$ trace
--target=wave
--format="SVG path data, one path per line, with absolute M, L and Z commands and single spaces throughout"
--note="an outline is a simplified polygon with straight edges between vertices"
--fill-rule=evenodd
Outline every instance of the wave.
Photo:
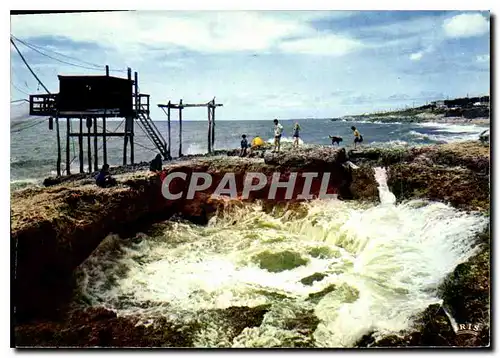
M 423 127 L 440 128 L 435 130 L 437 132 L 461 133 L 479 133 L 483 131 L 490 126 L 479 125 L 473 124 L 453 124 L 433 122 L 424 122 L 422 123 L 417 123 L 416 125 Z
M 404 124 L 401 122 L 386 121 L 376 120 L 353 120 L 349 122 L 351 122 L 355 123 L 372 124 L 383 124 L 387 125 L 396 124 Z
M 182 154 L 189 155 L 204 154 L 208 152 L 208 149 L 206 145 L 202 146 L 201 144 L 197 143 L 192 143 L 188 145 L 184 153 Z
M 445 143 L 462 142 L 467 141 L 478 140 L 479 134 L 474 133 L 474 134 L 452 135 L 448 135 L 430 134 L 428 135 L 428 139 L 435 142 L 441 143 Z
M 15 158 L 11 158 L 10 165 L 11 167 L 16 168 L 21 168 L 36 167 L 50 165 L 55 165 L 55 160 L 51 159 L 22 159 L 18 160 Z
M 423 123 L 417 123 L 418 126 L 430 130 L 430 133 L 425 134 L 414 131 L 410 131 L 409 134 L 417 137 L 439 143 L 446 143 L 476 140 L 480 137 L 479 136 L 484 130 L 489 128 L 489 126 L 478 125 L 474 124 L 455 124 L 432 122 L 427 122 Z
M 20 179 L 18 180 L 11 180 L 10 183 L 10 191 L 14 191 L 27 188 L 30 187 L 37 187 L 41 186 L 41 180 L 39 179 Z
M 286 137 L 282 137 L 281 139 L 281 143 L 292 143 L 294 142 L 294 138 Z M 267 143 L 275 144 L 274 143 L 274 138 L 269 138 L 267 141 Z M 299 136 L 299 144 L 304 144 L 304 142 Z
M 429 135 L 424 133 L 417 132 L 417 131 L 412 130 L 408 132 L 408 135 L 415 137 L 419 139 L 429 139 Z
M 390 140 L 392 141 L 380 142 L 376 141 L 369 143 L 370 146 L 381 147 L 386 147 L 403 146 L 405 147 L 411 144 L 413 144 L 403 140 Z

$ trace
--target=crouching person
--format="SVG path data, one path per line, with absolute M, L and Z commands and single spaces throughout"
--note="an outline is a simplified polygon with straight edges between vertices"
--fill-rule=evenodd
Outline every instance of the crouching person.
M 117 184 L 116 179 L 115 179 L 110 175 L 109 170 L 109 166 L 108 164 L 104 164 L 98 175 L 96 177 L 96 185 L 103 188 L 115 186 Z
M 155 158 L 150 162 L 150 171 L 157 172 L 161 171 L 163 163 L 161 154 L 157 154 Z

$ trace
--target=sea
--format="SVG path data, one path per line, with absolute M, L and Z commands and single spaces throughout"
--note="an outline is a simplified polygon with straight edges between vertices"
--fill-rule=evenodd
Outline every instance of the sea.
M 343 137 L 340 147 L 352 148 L 353 144 L 351 126 L 356 126 L 363 136 L 363 146 L 392 146 L 425 145 L 477 139 L 480 133 L 489 127 L 485 125 L 466 124 L 420 123 L 396 123 L 337 121 L 326 119 L 302 119 L 298 120 L 280 120 L 284 128 L 282 142 L 292 141 L 292 129 L 295 122 L 301 125 L 301 145 L 311 144 L 332 145 L 328 135 Z M 57 144 L 55 126 L 53 130 L 49 130 L 49 124 L 47 120 L 31 117 L 26 120 L 11 120 L 10 170 L 11 190 L 40 184 L 45 178 L 56 175 Z M 215 133 L 215 149 L 228 149 L 239 148 L 242 134 L 246 134 L 250 140 L 256 136 L 268 141 L 273 141 L 273 120 L 255 120 L 239 121 L 233 120 L 221 120 L 216 122 Z M 207 153 L 207 121 L 184 121 L 182 125 L 182 155 Z M 136 124 L 134 153 L 136 162 L 152 160 L 158 152 L 142 130 Z M 123 138 L 117 137 L 108 137 L 107 141 L 108 163 L 113 166 L 122 164 Z M 72 138 L 70 142 L 71 173 L 79 173 L 78 138 Z M 171 121 L 171 153 L 174 158 L 179 155 L 179 125 L 177 121 Z M 62 169 L 65 173 L 66 121 L 60 121 L 60 131 L 62 151 Z M 122 131 L 125 123 L 121 120 L 106 120 L 107 132 Z M 167 138 L 167 121 L 155 121 L 157 128 Z M 87 139 L 83 138 L 84 168 L 88 170 Z M 102 165 L 102 138 L 98 138 L 99 164 Z M 72 131 L 77 131 L 80 122 L 76 120 L 71 122 Z M 91 148 L 93 153 L 94 143 L 92 137 Z M 102 127 L 102 123 L 98 120 L 98 127 Z

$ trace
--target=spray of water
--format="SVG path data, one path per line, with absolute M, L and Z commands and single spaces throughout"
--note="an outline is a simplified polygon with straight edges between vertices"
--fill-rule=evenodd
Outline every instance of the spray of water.
M 211 220 L 206 228 L 183 222 L 166 222 L 155 236 L 142 235 L 127 243 L 111 235 L 80 268 L 80 290 L 86 304 L 106 306 L 122 315 L 140 315 L 146 323 L 161 315 L 180 322 L 204 321 L 203 328 L 196 333 L 194 345 L 202 347 L 301 347 L 306 346 L 329 347 L 352 347 L 364 334 L 375 332 L 375 336 L 396 332 L 411 327 L 413 317 L 430 304 L 440 302 L 436 290 L 442 279 L 459 264 L 474 254 L 473 236 L 487 224 L 487 219 L 479 214 L 461 212 L 441 203 L 414 201 L 396 205 L 394 196 L 387 187 L 385 170 L 377 167 L 375 174 L 379 187 L 381 205 L 376 206 L 335 200 L 312 201 L 293 211 L 264 213 L 258 203 L 235 209 Z M 233 306 L 253 307 L 268 303 L 269 309 L 259 327 L 246 328 L 236 337 L 230 337 L 217 319 L 206 313 L 213 308 L 224 309 Z

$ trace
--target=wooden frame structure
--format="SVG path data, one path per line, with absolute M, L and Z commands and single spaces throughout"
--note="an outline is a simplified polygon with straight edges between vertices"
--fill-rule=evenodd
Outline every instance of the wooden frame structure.
M 168 149 L 168 153 L 171 153 L 171 149 L 170 145 L 171 141 L 171 109 L 177 109 L 179 112 L 179 157 L 183 157 L 182 148 L 182 111 L 184 108 L 199 107 L 206 107 L 208 115 L 208 131 L 207 136 L 208 152 L 209 154 L 213 153 L 213 150 L 215 142 L 215 111 L 216 107 L 220 107 L 224 104 L 215 104 L 215 98 L 207 103 L 199 104 L 184 104 L 181 98 L 178 104 L 171 103 L 171 101 L 168 102 L 168 104 L 158 104 L 158 107 L 162 109 L 167 116 L 167 124 L 168 128 L 167 137 Z
M 215 98 L 204 104 L 184 104 L 182 98 L 177 105 L 170 101 L 166 104 L 157 104 L 167 116 L 168 126 L 168 141 L 166 141 L 150 117 L 150 95 L 139 93 L 137 71 L 132 81 L 132 71 L 129 67 L 127 79 L 109 76 L 109 67 L 106 65 L 106 76 L 59 76 L 60 82 L 60 94 L 44 94 L 30 95 L 30 115 L 37 116 L 50 116 L 49 129 L 52 130 L 55 121 L 57 141 L 57 176 L 61 176 L 61 144 L 59 120 L 66 118 L 66 174 L 69 176 L 71 163 L 78 157 L 80 167 L 79 172 L 84 174 L 84 138 L 87 138 L 87 156 L 89 173 L 99 170 L 99 149 L 103 150 L 103 164 L 108 164 L 107 149 L 107 137 L 123 137 L 123 165 L 127 165 L 127 148 L 130 141 L 130 162 L 134 164 L 134 124 L 135 120 L 162 155 L 165 160 L 171 159 L 171 109 L 179 110 L 179 157 L 183 157 L 182 148 L 182 112 L 184 108 L 197 107 L 206 107 L 208 116 L 208 154 L 213 153 L 215 141 L 215 109 L 224 105 L 215 103 Z M 106 128 L 106 118 L 124 117 L 125 125 L 121 131 L 108 132 Z M 78 155 L 70 159 L 70 140 L 78 137 Z M 71 119 L 79 120 L 78 130 L 72 130 Z M 97 127 L 97 118 L 102 118 L 102 128 Z M 98 148 L 98 137 L 102 137 L 102 146 Z M 84 119 L 87 130 L 84 132 Z M 91 138 L 93 138 L 93 151 Z
M 128 67 L 127 74 L 127 79 L 123 79 L 109 76 L 109 67 L 106 65 L 106 76 L 95 77 L 88 81 L 96 88 L 91 88 L 87 85 L 89 91 L 102 91 L 93 97 L 106 104 L 111 99 L 125 101 L 125 108 L 110 108 L 82 109 L 81 104 L 77 101 L 73 109 L 71 104 L 61 111 L 61 94 L 30 95 L 30 115 L 41 116 L 51 116 L 49 123 L 49 130 L 53 128 L 53 117 L 55 122 L 57 141 L 57 176 L 61 176 L 61 143 L 59 127 L 59 119 L 66 119 L 66 174 L 69 176 L 71 163 L 76 157 L 70 160 L 70 139 L 77 137 L 78 142 L 80 173 L 84 173 L 84 160 L 83 139 L 87 136 L 88 173 L 99 170 L 99 159 L 98 137 L 102 137 L 103 164 L 108 164 L 107 149 L 107 137 L 123 137 L 123 165 L 127 165 L 127 148 L 130 141 L 130 162 L 134 164 L 134 120 L 138 120 L 138 124 L 142 127 L 148 137 L 166 157 L 166 143 L 150 117 L 150 96 L 146 94 L 140 94 L 138 88 L 138 73 L 134 72 L 134 80 L 132 80 L 132 70 Z M 107 132 L 106 125 L 106 118 L 124 117 L 125 125 L 121 131 Z M 98 88 L 100 78 L 105 82 L 109 78 L 109 82 L 120 83 L 121 93 L 116 94 L 116 88 Z M 79 118 L 79 127 L 77 131 L 71 130 L 71 118 Z M 85 82 L 85 78 L 92 78 L 88 76 L 72 76 L 76 80 Z M 102 129 L 97 126 L 97 118 L 102 118 Z M 91 137 L 95 138 L 93 144 L 93 162 L 92 160 Z M 84 132 L 83 123 L 84 119 L 88 131 Z M 129 90 L 127 83 L 131 84 Z

